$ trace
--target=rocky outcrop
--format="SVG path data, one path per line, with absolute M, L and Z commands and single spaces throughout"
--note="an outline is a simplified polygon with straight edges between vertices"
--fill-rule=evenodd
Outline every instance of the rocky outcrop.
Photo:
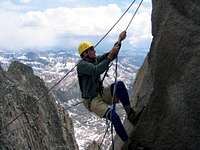
M 55 101 L 51 94 L 48 94 L 48 90 L 45 86 L 44 82 L 38 77 L 33 74 L 33 70 L 29 67 L 18 62 L 13 62 L 10 66 L 7 72 L 0 69 L 0 135 L 0 149 L 5 150 L 9 149 L 9 150 L 13 149 L 20 150 L 24 149 L 39 150 L 77 150 L 78 148 L 77 144 L 75 140 L 72 121 L 69 116 L 62 107 L 56 105 Z M 8 123 L 19 115 L 22 114 L 17 119 L 8 125 Z
M 132 98 L 132 102 L 137 111 L 141 110 L 142 106 L 146 106 L 139 121 L 131 135 L 131 142 L 130 146 L 132 149 L 136 149 L 137 145 L 141 145 L 147 149 L 156 150 L 180 150 L 184 149 L 191 150 L 196 150 L 200 149 L 200 88 L 200 7 L 200 1 L 194 0 L 184 0 L 180 1 L 176 0 L 152 0 L 153 7 L 152 16 L 152 29 L 153 39 L 150 51 L 143 65 L 139 71 L 134 86 L 134 95 Z

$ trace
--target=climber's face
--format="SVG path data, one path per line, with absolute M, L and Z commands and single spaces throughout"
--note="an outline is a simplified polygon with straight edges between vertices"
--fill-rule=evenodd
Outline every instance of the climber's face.
M 96 52 L 94 48 L 95 47 L 90 47 L 88 50 L 88 54 L 89 58 L 94 59 L 96 58 Z

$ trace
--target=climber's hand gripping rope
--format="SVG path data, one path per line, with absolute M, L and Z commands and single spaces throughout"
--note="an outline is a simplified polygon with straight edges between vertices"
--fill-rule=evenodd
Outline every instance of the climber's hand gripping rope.
M 121 32 L 118 38 L 118 40 L 114 45 L 114 46 L 110 52 L 107 57 L 110 61 L 114 60 L 117 56 L 121 47 L 121 43 L 126 37 L 126 31 L 122 31 L 124 32 Z

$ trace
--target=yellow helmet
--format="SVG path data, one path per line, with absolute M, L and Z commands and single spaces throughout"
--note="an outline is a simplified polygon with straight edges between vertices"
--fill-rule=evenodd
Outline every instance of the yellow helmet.
M 89 48 L 94 46 L 93 45 L 91 42 L 87 41 L 84 41 L 80 43 L 78 49 L 80 55 Z

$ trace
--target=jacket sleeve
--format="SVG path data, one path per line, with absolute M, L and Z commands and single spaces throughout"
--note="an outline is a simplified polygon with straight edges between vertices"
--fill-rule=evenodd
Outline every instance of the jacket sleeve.
M 97 56 L 96 60 L 97 58 L 97 62 L 100 62 L 107 58 L 107 57 L 109 53 L 110 52 L 106 53 L 100 56 Z
M 95 65 L 91 63 L 86 61 L 82 61 L 77 67 L 77 70 L 79 74 L 83 74 L 91 76 L 96 76 L 102 74 L 107 68 L 110 62 L 108 59 L 105 59 L 99 63 L 96 65 Z

